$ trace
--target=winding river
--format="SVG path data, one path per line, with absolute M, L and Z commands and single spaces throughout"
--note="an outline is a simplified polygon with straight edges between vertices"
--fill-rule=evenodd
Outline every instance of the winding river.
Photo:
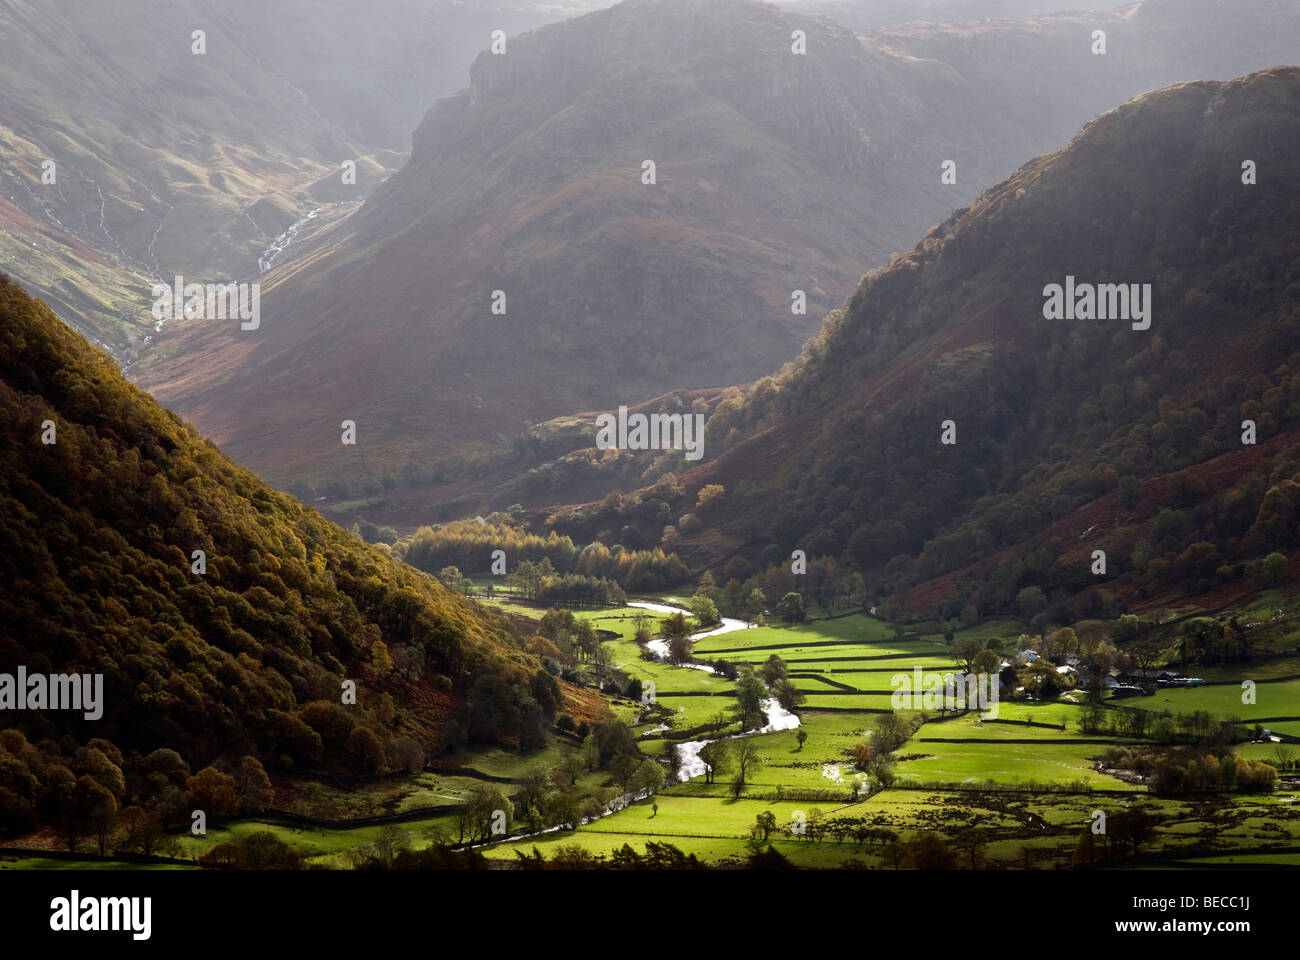
M 729 736 L 678 743 L 679 769 L 677 782 L 684 782 L 705 775 L 706 766 L 700 758 L 700 750 L 710 742 L 796 728 L 800 725 L 799 717 L 785 709 L 772 697 L 763 702 L 762 709 L 768 721 L 762 728 Z M 650 793 L 627 793 L 613 800 L 601 814 L 579 821 L 584 824 L 619 812 L 631 803 L 647 798 Z M 747 628 L 746 622 L 722 617 L 722 626 L 692 634 L 691 640 L 697 641 L 705 637 Z M 627 606 L 665 614 L 689 611 L 682 607 L 643 601 L 631 601 Z M 473 846 L 488 846 L 500 842 L 517 841 L 567 829 L 562 825 L 556 825 L 535 833 L 527 833 L 484 842 Z M 660 656 L 667 656 L 667 645 L 664 640 L 650 640 L 645 646 Z M 702 664 L 683 664 L 682 666 L 714 673 L 713 668 Z
M 725 737 L 677 743 L 679 763 L 678 781 L 683 782 L 704 775 L 707 767 L 700 758 L 700 752 L 705 745 L 716 740 L 732 739 L 759 734 L 796 728 L 801 725 L 798 716 L 786 710 L 772 697 L 763 702 L 762 709 L 768 721 L 762 728 Z M 722 617 L 721 626 L 693 634 L 690 639 L 697 641 L 706 637 L 749 628 L 744 621 Z M 630 601 L 627 606 L 665 614 L 689 611 L 682 607 L 643 601 Z M 655 638 L 646 644 L 647 648 L 661 657 L 666 658 L 668 652 L 667 641 Z M 713 668 L 702 664 L 683 664 L 682 666 L 714 673 Z

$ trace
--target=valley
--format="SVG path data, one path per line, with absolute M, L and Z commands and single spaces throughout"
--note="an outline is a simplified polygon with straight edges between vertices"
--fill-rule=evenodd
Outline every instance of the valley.
M 1100 736 L 1088 726 L 1088 699 L 1081 689 L 1054 702 L 1003 699 L 995 719 L 969 711 L 942 718 L 931 713 L 896 747 L 890 775 L 867 774 L 854 763 L 855 745 L 872 738 L 873 718 L 892 714 L 888 678 L 902 668 L 950 669 L 957 666 L 941 635 L 901 630 L 863 614 L 753 629 L 736 620 L 694 644 L 693 656 L 760 666 L 776 648 L 803 695 L 794 715 L 781 712 L 744 738 L 757 744 L 757 759 L 739 797 L 724 775 L 708 784 L 698 753 L 703 743 L 695 731 L 720 724 L 717 735 L 734 737 L 737 684 L 719 675 L 645 658 L 635 638 L 637 614 L 678 609 L 654 603 L 578 614 L 603 633 L 611 676 L 655 685 L 652 706 L 621 700 L 614 709 L 630 721 L 641 754 L 662 758 L 675 746 L 683 778 L 641 798 L 599 772 L 574 781 L 591 795 L 577 827 L 548 826 L 545 813 L 532 820 L 519 804 L 546 771 L 568 770 L 581 750 L 567 737 L 538 753 L 475 749 L 451 753 L 414 778 L 387 778 L 347 791 L 310 781 L 275 799 L 284 810 L 222 825 L 203 838 L 185 837 L 171 853 L 176 869 L 255 834 L 270 833 L 308 864 L 345 867 L 365 857 L 425 848 L 459 837 L 464 806 L 488 782 L 514 802 L 507 836 L 473 843 L 492 866 L 543 865 L 597 868 L 665 844 L 708 867 L 738 867 L 773 849 L 793 866 L 892 869 L 903 866 L 1053 869 L 1080 865 L 1155 865 L 1236 860 L 1278 865 L 1300 864 L 1300 766 L 1300 684 L 1300 630 L 1294 603 L 1282 624 L 1270 628 L 1277 647 L 1270 657 L 1214 672 L 1209 689 L 1167 689 L 1128 701 L 1105 701 L 1104 714 L 1146 709 L 1181 719 L 1207 709 L 1218 723 L 1249 726 L 1289 713 L 1291 722 L 1269 722 L 1277 743 L 1238 742 L 1232 754 L 1285 767 L 1273 793 L 1161 795 L 1108 766 L 1111 751 L 1154 746 L 1151 737 Z M 1261 677 L 1277 671 L 1257 709 L 1241 709 L 1237 677 Z M 1015 623 L 990 623 L 961 633 L 1013 650 Z M 1132 834 L 1098 835 L 1089 831 L 1098 813 L 1134 826 Z M 32 869 L 60 865 L 39 856 L 0 860 L 2 869 Z M 506 599 L 503 609 L 528 609 Z M 742 631 L 756 642 L 736 644 Z M 927 849 L 907 841 L 925 836 Z
M 789 363 L 860 281 L 1026 161 L 1071 139 L 1083 125 L 1140 93 L 1194 77 L 1227 79 L 1294 60 L 1294 12 L 1270 6 L 1229 18 L 1215 3 L 1157 0 L 1103 14 L 1059 13 L 1028 20 L 901 26 L 859 35 L 833 21 L 740 0 L 654 0 L 613 6 L 518 37 L 504 57 L 485 50 L 468 71 L 468 88 L 433 103 L 414 135 L 411 157 L 364 204 L 264 290 L 267 323 L 258 336 L 177 323 L 131 371 L 134 379 L 270 480 L 307 499 L 373 500 L 375 522 L 419 523 L 407 504 L 461 511 L 467 498 L 491 511 L 523 499 L 516 491 L 501 503 L 479 473 L 555 421 L 684 396 L 757 383 Z M 369 416 L 365 465 L 302 425 L 326 411 L 332 420 Z M 590 434 L 553 454 L 510 466 L 513 485 L 592 447 Z M 1112 39 L 1106 69 L 1083 41 L 1100 24 Z M 1186 38 L 1205 34 L 1223 40 L 1213 57 Z M 810 51 L 801 57 L 788 47 L 793 29 L 805 31 Z M 656 183 L 641 180 L 646 159 L 656 163 Z M 1020 64 L 1010 75 L 983 66 L 1011 61 Z M 806 313 L 790 309 L 798 290 L 806 295 Z M 956 182 L 944 182 L 945 162 L 957 163 Z
M 398 916 L 449 896 L 518 910 L 526 896 L 393 878 L 408 872 L 565 872 L 561 910 L 588 906 L 577 871 L 723 872 L 872 870 L 871 908 L 887 912 L 919 872 L 1051 872 L 1098 893 L 1079 929 L 1101 917 L 1118 875 L 1300 868 L 1300 61 L 1300 5 L 1269 0 L 1151 0 L 1073 11 L 1040 0 L 928 0 L 911 6 L 846 0 L 397 0 L 360 12 L 337 0 L 181 0 L 78 12 L 59 0 L 0 0 L 0 635 L 0 868 L 18 890 L 79 871 L 157 892 L 163 918 L 189 923 L 167 898 L 197 882 L 288 913 L 293 896 Z M 1000 919 L 1016 904 L 1009 881 L 976 886 Z M 285 899 L 263 897 L 252 876 L 270 873 Z

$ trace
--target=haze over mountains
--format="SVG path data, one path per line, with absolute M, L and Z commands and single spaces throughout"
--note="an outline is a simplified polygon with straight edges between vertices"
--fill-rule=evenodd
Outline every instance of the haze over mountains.
M 813 15 L 826 16 L 856 31 L 866 31 L 911 21 L 950 22 L 986 19 L 1020 19 L 1058 12 L 1083 10 L 1104 11 L 1112 9 L 1117 5 L 1099 0 L 1072 3 L 1067 0 L 783 0 L 778 5 L 784 8 Z
M 228 233 L 194 249 L 183 243 L 139 244 L 152 204 L 185 199 L 188 241 L 205 218 L 271 216 L 279 228 L 312 203 L 337 203 L 330 221 L 264 277 L 263 322 L 255 333 L 215 321 L 170 321 L 131 373 L 251 467 L 301 493 L 366 496 L 368 517 L 408 524 L 523 500 L 529 507 L 593 499 L 692 468 L 680 458 L 590 451 L 594 411 L 644 402 L 712 417 L 706 456 L 727 455 L 691 476 L 750 470 L 750 450 L 764 465 L 708 531 L 672 530 L 687 558 L 710 563 L 737 551 L 755 560 L 802 529 L 817 551 L 844 552 L 873 570 L 897 555 L 917 555 L 970 505 L 956 488 L 932 498 L 953 514 L 913 516 L 838 501 L 821 485 L 780 505 L 763 501 L 763 489 L 802 490 L 784 471 L 803 442 L 767 449 L 792 396 L 840 397 L 858 386 L 814 387 L 806 370 L 831 337 L 823 330 L 798 365 L 746 396 L 737 387 L 788 362 L 869 265 L 880 264 L 1031 154 L 1067 141 L 1088 118 L 1131 95 L 1182 76 L 1230 76 L 1300 55 L 1300 12 L 1260 0 L 1228 13 L 1206 0 L 1152 0 L 1107 13 L 1058 13 L 1029 20 L 890 25 L 858 37 L 832 21 L 743 0 L 632 0 L 510 40 L 506 55 L 479 54 L 464 90 L 435 102 L 414 134 L 410 161 L 360 207 L 338 193 L 338 174 L 320 159 L 341 142 L 392 162 L 397 128 L 415 112 L 420 89 L 450 82 L 435 70 L 389 93 L 373 51 L 356 60 L 365 83 L 334 75 L 297 48 L 342 43 L 303 33 L 301 10 L 270 19 L 250 50 L 244 88 L 209 91 L 228 105 L 215 124 L 258 159 L 236 189 L 222 170 L 190 183 L 158 156 L 96 171 L 114 176 L 97 242 L 119 246 L 117 261 L 69 248 L 62 261 L 117 272 L 134 261 L 134 282 L 174 269 L 237 268 L 239 246 Z M 58 188 L 45 188 L 44 215 L 58 217 L 58 193 L 103 188 L 83 171 L 122 145 L 93 141 L 86 125 Z M 138 119 L 142 145 L 153 113 L 133 108 L 130 97 L 166 96 L 163 73 L 144 72 L 135 86 L 100 98 L 100 118 Z M 489 20 L 538 18 L 605 6 L 593 2 L 558 9 L 511 3 L 448 21 L 472 37 Z M 297 125 L 274 122 L 290 106 L 273 93 L 260 114 L 244 109 L 268 78 L 295 91 Z M 397 7 L 390 20 L 359 27 L 375 38 L 434 12 Z M 186 127 L 169 155 L 219 148 Z M 560 519 L 580 539 L 606 530 L 580 512 Z M 49 29 L 45 20 L 11 12 L 16 32 Z M 664 527 L 634 523 L 638 543 L 660 542 Z M 53 288 L 85 296 L 108 288 L 65 280 Z M 341 421 L 358 422 L 359 446 L 338 443 Z M 792 30 L 807 31 L 808 55 L 791 53 Z M 1107 31 L 1107 55 L 1091 53 L 1093 29 Z M 799 453 L 815 462 L 855 458 L 836 451 Z M 807 315 L 790 312 L 794 290 L 808 293 Z M 956 184 L 942 184 L 940 162 L 956 161 Z M 179 31 L 190 10 L 149 30 Z M 11 111 L 7 131 L 20 130 L 27 106 Z M 657 163 L 655 184 L 642 183 L 643 160 Z M 272 197 L 262 193 L 269 176 L 286 186 Z M 122 55 L 106 25 L 103 50 Z M 385 173 L 378 163 L 362 171 L 375 184 Z M 300 84 L 265 67 L 283 62 Z M 132 191 L 151 200 L 113 206 Z M 162 242 L 170 214 L 153 225 Z M 509 306 L 492 312 L 497 290 Z
M 463 87 L 468 66 L 495 29 L 515 32 L 599 6 L 590 0 L 495 0 L 466 4 L 441 0 L 393 0 L 362 16 L 351 3 L 239 0 L 214 5 L 191 0 L 140 0 L 108 6 L 52 0 L 4 0 L 0 7 L 0 262 L 48 302 L 62 318 L 127 360 L 152 331 L 150 280 L 182 274 L 200 282 L 255 277 L 273 244 L 298 223 L 297 243 L 347 211 L 399 165 L 410 145 L 410 133 L 432 99 Z M 355 186 L 342 186 L 337 171 L 345 159 L 359 164 Z M 195 30 L 204 31 L 205 53 L 195 54 Z M 53 184 L 44 179 L 43 163 L 55 161 Z
M 395 0 L 373 9 L 332 0 L 159 1 L 83 12 L 74 0 L 1 1 L 0 251 L 47 306 L 0 270 L 0 872 L 61 867 L 245 869 L 1047 869 L 1300 863 L 1300 637 L 1300 65 L 1300 17 L 1295 0 L 1150 0 L 1107 11 L 1041 12 L 1040 0 L 799 0 L 780 6 L 745 0 Z M 152 284 L 255 280 L 257 320 L 149 317 Z M 401 916 L 401 903 L 368 884 L 377 902 L 349 901 L 357 917 Z M 623 430 L 629 413 L 680 416 L 648 437 Z M 242 872 L 230 930 L 253 917 Z
M 1163 83 L 1217 74 L 1224 79 L 1297 58 L 1294 10 L 1261 2 L 1244 11 L 1156 0 L 1108 14 L 1059 14 L 1032 21 L 900 27 L 860 39 L 825 18 L 810 19 L 751 2 L 633 1 L 513 39 L 506 55 L 481 54 L 466 91 L 436 103 L 421 125 L 410 162 L 355 214 L 264 290 L 262 329 L 255 334 L 211 322 L 172 324 L 134 376 L 242 459 L 277 483 L 342 482 L 353 491 L 378 491 L 381 478 L 428 477 L 435 467 L 495 448 L 539 420 L 647 400 L 668 390 L 740 383 L 780 367 L 870 265 L 880 264 L 1025 160 L 1066 140 L 1095 115 Z M 358 450 L 336 442 L 344 418 L 362 423 Z M 1186 39 L 1191 35 L 1220 37 L 1224 53 L 1215 60 Z M 792 30 L 807 30 L 808 56 L 791 54 Z M 1093 29 L 1108 30 L 1108 54 L 1091 54 Z M 808 315 L 790 313 L 795 289 L 809 294 Z M 957 184 L 942 185 L 940 164 L 957 162 Z M 658 164 L 656 185 L 640 182 L 644 160 Z M 508 298 L 504 317 L 491 312 L 497 290 Z

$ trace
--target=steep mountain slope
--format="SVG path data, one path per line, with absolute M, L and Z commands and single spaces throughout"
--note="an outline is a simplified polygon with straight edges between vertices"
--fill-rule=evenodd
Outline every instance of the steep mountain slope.
M 598 6 L 593 0 L 497 0 L 478 4 L 393 0 L 363 17 L 345 0 L 302 2 L 143 0 L 110 6 L 55 0 L 2 0 L 0 15 L 0 265 L 42 296 L 63 319 L 127 360 L 152 329 L 150 281 L 180 274 L 203 283 L 256 276 L 273 243 L 314 210 L 318 215 L 298 228 L 295 251 L 313 232 L 348 212 L 400 163 L 412 129 L 432 99 L 463 87 L 467 67 L 497 28 L 511 33 Z M 343 185 L 338 166 L 346 159 L 359 162 L 356 185 Z M 204 30 L 205 52 L 196 54 L 192 34 Z M 42 177 L 53 160 L 54 183 Z
M 341 160 L 373 154 L 375 148 L 353 139 L 310 105 L 273 67 L 250 55 L 240 24 L 196 0 L 168 3 L 146 0 L 119 7 L 41 0 L 0 4 L 0 180 L 0 263 L 49 300 L 57 314 L 122 356 L 152 331 L 150 280 L 181 274 L 197 280 L 239 279 L 258 273 L 258 255 L 309 208 L 311 183 L 336 171 Z M 192 33 L 204 30 L 205 53 L 194 53 Z M 43 182 L 43 165 L 52 160 L 54 183 Z
M 230 336 L 227 329 L 181 324 L 136 375 L 167 402 L 201 421 L 235 455 L 282 481 L 305 467 L 327 476 L 349 471 L 304 421 L 367 417 L 366 461 L 376 469 L 482 448 L 534 420 L 623 398 L 634 403 L 675 384 L 689 386 L 744 379 L 792 354 L 810 331 L 810 317 L 791 315 L 791 290 L 807 290 L 812 315 L 836 302 L 860 276 L 860 256 L 887 256 L 886 235 L 900 232 L 894 216 L 909 204 L 947 208 L 937 176 L 917 179 L 931 109 L 907 88 L 908 64 L 861 44 L 843 29 L 790 18 L 756 2 L 636 1 L 517 38 L 500 57 L 484 53 L 474 66 L 470 89 L 436 104 L 416 133 L 413 159 L 389 188 L 364 207 L 333 247 L 263 294 L 264 327 L 258 336 Z M 794 26 L 809 28 L 817 56 L 797 57 L 789 49 Z M 870 180 L 906 199 L 879 207 L 860 187 Z M 645 160 L 658 163 L 656 186 L 641 184 Z M 507 294 L 506 316 L 490 312 L 495 289 Z
M 1050 601 L 1075 603 L 1078 616 L 1108 602 L 1102 590 L 1136 602 L 1191 593 L 1233 595 L 1263 586 L 1260 558 L 1300 544 L 1300 355 L 1300 68 L 1275 68 L 1235 82 L 1182 84 L 1145 95 L 1093 122 L 1068 146 L 1031 162 L 930 233 L 912 252 L 869 276 L 790 368 L 758 385 L 745 402 L 722 405 L 708 423 L 707 464 L 687 474 L 672 515 L 689 511 L 701 486 L 721 483 L 728 493 L 699 533 L 673 529 L 670 546 L 694 563 L 720 563 L 733 553 L 775 564 L 796 548 L 856 563 L 879 596 L 895 592 L 896 613 L 976 608 L 981 614 L 1015 611 L 1020 591 L 1037 586 Z M 1083 283 L 1151 284 L 1149 330 L 1138 319 L 1047 319 L 1047 286 Z M 621 516 L 607 504 L 554 512 L 552 524 L 575 537 L 636 522 L 642 508 L 630 501 Z M 1096 548 L 1109 554 L 1106 576 L 1090 573 Z M 1245 160 L 1257 164 L 1258 184 L 1243 184 Z M 1243 444 L 1246 420 L 1253 422 L 1258 443 Z M 944 421 L 952 421 L 956 443 L 943 444 Z
M 559 693 L 554 681 L 515 645 L 509 625 L 339 529 L 226 459 L 189 427 L 125 381 L 111 362 L 10 281 L 0 276 L 0 450 L 0 674 L 102 673 L 102 717 L 87 721 L 79 711 L 5 709 L 1 720 L 33 742 L 52 737 L 45 752 L 67 756 L 92 739 L 130 757 L 170 748 L 195 770 L 208 762 L 252 756 L 273 767 L 368 772 L 423 765 L 423 756 L 452 738 L 531 743 L 551 725 Z M 16 773 L 3 752 L 20 753 L 7 739 L 0 750 L 0 808 L 30 817 L 39 787 Z M 355 705 L 344 699 L 344 679 L 356 682 Z M 195 550 L 205 553 L 206 569 L 196 570 Z
M 435 104 L 417 133 L 412 160 L 354 217 L 264 295 L 264 327 L 253 336 L 226 325 L 176 323 L 134 375 L 239 458 L 273 480 L 336 495 L 378 496 L 405 477 L 425 486 L 450 463 L 493 449 L 540 420 L 641 402 L 669 391 L 743 382 L 794 356 L 821 314 L 846 295 L 867 265 L 881 262 L 1017 164 L 1065 139 L 1098 112 L 1156 84 L 1197 74 L 1197 57 L 1163 57 L 1147 72 L 1119 68 L 1153 48 L 1183 12 L 1157 1 L 1140 31 L 1124 31 L 1134 14 L 1061 15 L 1027 27 L 957 29 L 963 68 L 909 51 L 899 34 L 860 40 L 827 20 L 805 18 L 744 0 L 634 0 L 518 38 L 503 56 L 481 55 L 469 90 Z M 1255 37 L 1271 33 L 1277 19 L 1262 6 L 1237 21 L 1201 9 L 1197 26 L 1219 31 L 1246 71 L 1276 62 L 1257 59 Z M 1013 54 L 1027 63 L 1057 109 L 1030 109 L 966 60 L 999 63 Z M 1099 23 L 1130 39 L 1104 58 L 1090 54 L 1090 29 Z M 336 443 L 337 426 L 346 418 L 359 422 L 359 450 Z M 796 57 L 789 47 L 793 29 L 808 31 L 808 55 Z M 793 290 L 809 292 L 808 316 L 791 315 Z M 943 160 L 958 161 L 957 184 L 940 183 Z M 656 186 L 641 184 L 642 161 L 658 163 Z M 506 315 L 492 314 L 493 292 L 506 294 Z M 435 491 L 412 498 L 427 505 L 445 494 Z

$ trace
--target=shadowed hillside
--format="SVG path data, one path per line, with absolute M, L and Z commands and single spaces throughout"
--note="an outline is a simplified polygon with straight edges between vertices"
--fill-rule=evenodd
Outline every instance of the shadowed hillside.
M 37 807 L 52 817 L 58 805 L 39 798 L 60 788 L 69 768 L 87 774 L 86 743 L 128 766 L 164 748 L 192 767 L 249 756 L 283 772 L 303 767 L 361 774 L 422 767 L 426 753 L 453 741 L 537 743 L 550 727 L 561 698 L 556 682 L 515 645 L 509 624 L 329 523 L 288 495 L 270 489 L 121 377 L 112 363 L 6 278 L 0 278 L 0 427 L 5 455 L 0 490 L 0 672 L 103 674 L 102 718 L 85 720 L 81 711 L 6 711 L 5 723 L 42 748 L 32 755 L 8 732 L 0 755 L 0 802 L 8 830 L 31 826 Z M 345 679 L 357 685 L 354 705 L 344 697 Z
M 1280 68 L 1228 83 L 1190 83 L 1147 94 L 1092 123 L 1070 145 L 1035 160 L 930 233 L 914 251 L 870 275 L 791 366 L 711 416 L 706 447 L 714 461 L 688 473 L 673 515 L 689 512 L 700 487 L 717 482 L 729 492 L 702 531 L 684 535 L 678 523 L 665 543 L 692 562 L 720 563 L 733 553 L 774 564 L 797 548 L 854 562 L 902 613 L 973 603 L 981 614 L 1015 612 L 1020 591 L 1037 586 L 1049 601 L 1078 603 L 1077 617 L 1120 596 L 1137 602 L 1173 591 L 1232 596 L 1263 586 L 1262 557 L 1296 547 L 1300 457 L 1293 439 L 1300 424 L 1300 280 L 1298 250 L 1300 69 Z M 1150 328 L 1136 330 L 1128 319 L 1045 319 L 1045 287 L 1069 276 L 1083 283 L 1151 284 Z M 629 522 L 606 504 L 551 514 L 559 529 L 578 537 Z M 1110 555 L 1105 577 L 1090 573 L 1096 548 Z M 1257 164 L 1258 184 L 1243 184 L 1245 160 Z M 1243 444 L 1245 420 L 1253 421 L 1257 444 Z M 941 443 L 947 420 L 954 421 L 955 444 Z

